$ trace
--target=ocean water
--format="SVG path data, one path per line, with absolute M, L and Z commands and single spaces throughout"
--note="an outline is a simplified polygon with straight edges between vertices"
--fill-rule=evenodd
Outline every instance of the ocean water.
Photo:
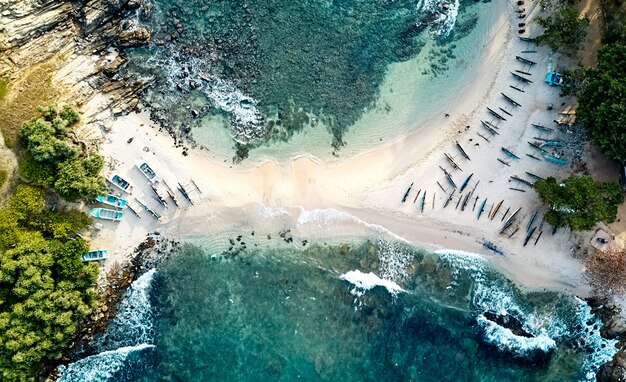
M 503 2 L 479 3 L 474 1 L 410 0 L 384 1 L 377 0 L 355 1 L 316 0 L 301 2 L 282 0 L 253 1 L 237 0 L 207 1 L 156 0 L 148 13 L 143 7 L 132 21 L 138 24 L 147 24 L 154 32 L 154 44 L 131 51 L 124 74 L 153 80 L 143 99 L 158 120 L 183 136 L 192 136 L 199 146 L 220 157 L 230 158 L 236 150 L 243 156 L 249 148 L 262 149 L 255 157 L 300 153 L 304 142 L 307 151 L 330 158 L 332 150 L 351 148 L 370 147 L 372 140 L 386 140 L 418 127 L 459 93 L 475 69 L 481 51 L 474 48 L 485 44 L 489 27 L 507 8 Z M 295 138 L 300 140 L 290 145 L 281 144 Z M 192 117 L 192 108 L 200 115 Z
M 309 244 L 302 249 L 286 243 L 253 246 L 253 238 L 248 234 L 225 250 L 209 245 L 185 245 L 156 269 L 137 281 L 126 296 L 128 308 L 99 343 L 101 353 L 75 362 L 65 369 L 60 381 L 294 381 L 594 381 L 597 368 L 615 353 L 614 343 L 598 336 L 601 325 L 584 302 L 573 296 L 552 292 L 522 291 L 481 258 L 471 254 L 446 251 L 432 253 L 399 242 L 357 239 L 342 245 Z M 137 324 L 147 328 L 138 330 Z

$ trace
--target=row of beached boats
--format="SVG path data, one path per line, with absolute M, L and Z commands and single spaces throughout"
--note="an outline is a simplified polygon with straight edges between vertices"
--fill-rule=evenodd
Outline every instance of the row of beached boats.
M 122 210 L 127 207 L 132 210 L 128 204 L 127 200 L 119 196 L 112 194 L 98 195 L 95 201 L 114 208 L 95 208 L 90 210 L 89 214 L 95 218 L 118 222 L 122 220 L 123 216 Z M 106 180 L 123 193 L 132 194 L 133 187 L 131 183 L 118 174 L 108 171 L 105 175 Z M 152 184 L 158 183 L 161 179 L 151 167 L 147 163 L 142 157 L 135 160 L 135 165 L 148 180 Z M 108 251 L 104 248 L 87 252 L 81 256 L 81 260 L 85 262 L 105 260 L 108 256 Z

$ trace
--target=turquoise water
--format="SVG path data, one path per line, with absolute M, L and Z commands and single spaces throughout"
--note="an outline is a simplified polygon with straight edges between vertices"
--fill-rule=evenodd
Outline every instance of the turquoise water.
M 71 365 L 61 381 L 78 381 L 96 370 L 115 377 L 98 380 L 189 381 L 291 381 L 295 380 L 316 381 L 574 381 L 595 379 L 594 370 L 614 354 L 613 343 L 599 337 L 600 324 L 584 302 L 572 296 L 551 292 L 522 292 L 479 257 L 467 254 L 431 253 L 396 242 L 364 241 L 355 239 L 354 243 L 337 246 L 311 244 L 304 250 L 287 245 L 245 248 L 236 240 L 232 250 L 216 251 L 208 247 L 188 245 L 165 261 L 157 270 L 140 279 L 128 298 L 135 307 L 135 317 L 152 315 L 153 319 L 133 319 L 130 313 L 119 323 L 128 322 L 128 330 L 113 324 L 100 354 Z M 137 330 L 136 322 L 143 322 L 154 330 Z M 109 341 L 113 338 L 125 338 L 122 342 Z
M 388 115 L 393 125 L 406 125 L 406 115 L 431 108 L 429 97 L 419 97 L 420 91 L 430 96 L 433 92 L 428 82 L 447 75 L 457 76 L 470 74 L 462 70 L 472 66 L 478 55 L 474 46 L 483 44 L 488 26 L 503 9 L 501 4 L 478 4 L 474 1 L 426 1 L 404 0 L 391 1 L 319 0 L 296 2 L 285 0 L 251 1 L 176 1 L 155 1 L 152 12 L 139 11 L 136 22 L 148 24 L 154 32 L 154 43 L 148 47 L 131 51 L 125 73 L 154 80 L 142 101 L 151 107 L 153 116 L 177 135 L 189 137 L 190 131 L 198 144 L 221 152 L 225 145 L 233 154 L 233 147 L 240 158 L 247 156 L 249 149 L 284 142 L 305 131 L 315 131 L 314 142 L 336 150 L 351 142 L 345 140 L 348 129 L 360 130 L 361 118 L 374 112 L 381 117 Z M 408 106 L 394 98 L 415 98 L 419 101 Z M 394 70 L 393 65 L 410 62 L 410 69 Z M 394 86 L 400 74 L 408 86 Z M 460 89 L 456 85 L 445 94 L 453 94 Z M 190 109 L 196 110 L 198 116 L 193 118 Z M 393 114 L 401 114 L 403 123 Z

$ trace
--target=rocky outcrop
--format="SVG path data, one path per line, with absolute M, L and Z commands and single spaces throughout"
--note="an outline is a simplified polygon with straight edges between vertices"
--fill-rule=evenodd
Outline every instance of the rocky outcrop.
M 151 36 L 149 29 L 126 17 L 134 14 L 134 10 L 145 5 L 139 0 L 85 0 L 79 1 L 57 0 L 34 0 L 30 1 L 0 0 L 0 75 L 17 79 L 28 68 L 53 58 L 58 62 L 53 78 L 53 85 L 63 88 L 66 99 L 60 99 L 81 107 L 86 125 L 93 125 L 93 132 L 86 134 L 92 137 L 103 137 L 96 132 L 107 127 L 102 121 L 109 121 L 113 116 L 126 113 L 136 108 L 139 102 L 138 93 L 146 82 L 132 81 L 118 75 L 119 69 L 125 63 L 124 49 L 149 43 Z M 146 6 L 149 12 L 152 7 Z
M 592 311 L 604 324 L 600 331 L 601 337 L 612 339 L 619 339 L 618 343 L 621 348 L 615 355 L 611 361 L 603 365 L 599 370 L 596 376 L 597 382 L 626 382 L 626 348 L 624 345 L 626 338 L 626 320 L 620 307 L 615 304 L 605 297 L 593 297 L 586 300 Z
M 151 37 L 151 33 L 149 29 L 145 27 L 139 27 L 120 33 L 118 37 L 118 46 L 121 48 L 128 48 L 141 46 L 149 43 Z

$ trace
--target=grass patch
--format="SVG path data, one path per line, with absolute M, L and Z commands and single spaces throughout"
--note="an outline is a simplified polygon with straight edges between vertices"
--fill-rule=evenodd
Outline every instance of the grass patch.
M 0 187 L 3 187 L 8 178 L 8 173 L 6 170 L 2 169 L 0 169 Z
M 0 79 L 0 130 L 4 138 L 5 143 L 11 144 L 17 140 L 17 134 L 22 123 L 38 115 L 36 108 L 40 105 L 47 105 L 52 103 L 59 95 L 57 91 L 52 85 L 52 75 L 57 68 L 60 61 L 59 57 L 54 57 L 26 70 L 22 76 L 17 80 L 12 82 L 9 88 L 7 79 Z

